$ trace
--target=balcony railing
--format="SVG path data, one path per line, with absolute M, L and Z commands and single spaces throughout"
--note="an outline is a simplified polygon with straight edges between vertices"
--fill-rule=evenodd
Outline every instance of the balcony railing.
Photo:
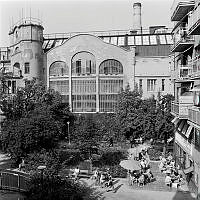
M 178 21 L 182 19 L 190 10 L 194 8 L 195 2 L 194 0 L 174 0 L 174 1 L 171 8 L 171 21 Z
M 173 40 L 173 44 L 171 50 L 173 52 L 181 52 L 187 49 L 193 45 L 194 45 L 194 36 L 190 35 L 188 35 L 188 28 L 186 27 L 178 27 L 175 32 L 174 35 Z
M 199 6 L 194 9 L 194 10 L 189 13 L 188 18 L 188 28 L 189 34 L 196 35 L 200 35 L 200 4 Z
M 191 70 L 189 72 L 189 76 L 192 77 L 196 77 L 194 78 L 199 77 L 200 77 L 200 57 L 198 56 L 194 58 L 191 63 Z
M 192 105 L 193 107 L 193 96 L 182 96 L 179 98 L 179 102 L 172 102 L 171 107 L 171 113 L 176 116 L 177 116 L 181 119 L 187 119 L 188 117 L 188 107 L 189 109 Z
M 191 122 L 195 123 L 200 126 L 200 109 L 199 109 L 196 107 L 191 107 L 190 109 L 189 107 L 188 114 L 188 118 Z

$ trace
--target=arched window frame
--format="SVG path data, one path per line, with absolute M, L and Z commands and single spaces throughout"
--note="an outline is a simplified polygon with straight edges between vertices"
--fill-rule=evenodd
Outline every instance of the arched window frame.
M 69 66 L 63 61 L 56 61 L 52 63 L 49 68 L 49 76 L 59 77 L 62 76 L 69 76 Z M 56 64 L 59 64 L 57 67 Z M 62 62 L 62 67 L 61 65 Z
M 85 75 L 96 74 L 96 60 L 94 55 L 90 52 L 84 51 L 82 51 L 77 53 L 72 57 L 71 62 L 71 71 L 72 75 Z M 90 57 L 89 59 L 85 59 L 83 60 L 79 58 L 75 58 L 77 57 L 79 57 L 77 56 L 82 54 L 86 54 Z
M 113 59 L 107 59 L 109 60 L 104 60 L 99 66 L 99 74 L 100 74 L 109 75 L 107 74 L 114 75 L 118 75 L 123 74 L 123 66 L 120 61 Z

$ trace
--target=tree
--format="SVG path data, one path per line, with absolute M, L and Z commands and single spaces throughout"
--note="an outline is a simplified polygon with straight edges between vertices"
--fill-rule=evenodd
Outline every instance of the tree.
M 3 123 L 1 139 L 2 146 L 4 150 L 10 153 L 13 158 L 17 161 L 23 156 L 23 157 L 35 151 L 39 152 L 43 148 L 47 150 L 55 147 L 60 139 L 62 139 L 65 135 L 66 119 L 71 119 L 72 115 L 69 110 L 69 106 L 67 104 L 63 104 L 61 96 L 56 92 L 52 90 L 47 90 L 42 83 L 38 83 L 34 80 L 26 84 L 24 88 L 20 88 L 14 96 L 10 97 L 3 98 L 0 105 L 2 110 L 6 117 Z
M 166 95 L 160 96 L 157 103 L 157 113 L 155 127 L 157 134 L 158 137 L 162 139 L 165 139 L 165 143 L 168 138 L 173 136 L 174 127 L 172 122 L 171 122 L 173 118 L 172 114 L 170 113 L 171 109 L 171 102 L 174 98 L 172 95 L 168 94 Z
M 74 126 L 75 129 L 73 135 L 73 140 L 78 146 L 81 151 L 85 156 L 86 159 L 91 158 L 92 152 L 93 154 L 93 149 L 94 149 L 98 148 L 100 135 L 98 135 L 98 130 L 92 114 L 86 114 L 78 117 L 77 121 L 76 119 L 76 123 Z
M 131 91 L 129 86 L 128 84 L 124 91 L 123 89 L 119 95 L 119 98 L 116 111 L 116 120 L 121 128 L 121 133 L 122 133 L 121 137 L 125 136 L 128 140 L 132 136 L 135 138 L 139 134 L 141 133 L 141 120 L 140 122 L 142 115 L 141 117 L 140 107 L 142 102 L 141 95 L 137 90 Z

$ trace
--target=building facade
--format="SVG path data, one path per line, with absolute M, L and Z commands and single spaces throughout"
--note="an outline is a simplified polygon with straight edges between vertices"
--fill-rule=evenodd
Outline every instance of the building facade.
M 173 43 L 171 51 L 173 53 L 172 60 L 172 78 L 175 90 L 174 91 L 175 100 L 172 104 L 172 113 L 175 117 L 173 121 L 176 127 L 175 136 L 175 141 L 174 146 L 177 165 L 181 167 L 186 176 L 190 190 L 196 193 L 199 199 L 200 187 L 200 110 L 199 112 L 200 104 L 200 60 L 199 62 L 200 54 L 200 22 L 200 0 L 175 0 L 172 6 L 172 11 L 171 20 L 175 22 L 173 32 Z
M 10 94 L 16 92 L 16 88 L 24 85 L 26 81 L 36 78 L 44 82 L 48 87 L 60 92 L 63 97 L 63 101 L 68 102 L 73 112 L 113 112 L 119 91 L 129 84 L 133 90 L 137 84 L 139 88 L 143 93 L 143 98 L 147 98 L 153 95 L 157 97 L 158 91 L 162 94 L 173 93 L 173 86 L 170 81 L 169 64 L 170 45 L 172 44 L 171 32 L 164 26 L 153 26 L 146 30 L 142 30 L 141 17 L 141 3 L 133 3 L 133 27 L 129 30 L 103 31 L 84 33 L 43 34 L 43 27 L 41 21 L 33 18 L 23 19 L 11 27 L 9 34 L 10 40 L 10 46 L 7 48 L 1 48 L 0 55 L 3 87 L 4 92 Z

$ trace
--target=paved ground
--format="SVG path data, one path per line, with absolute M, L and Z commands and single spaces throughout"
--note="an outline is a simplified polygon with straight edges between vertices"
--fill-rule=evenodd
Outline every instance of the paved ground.
M 165 186 L 164 182 L 165 176 L 159 172 L 158 167 L 159 162 L 151 162 L 151 169 L 156 179 L 154 182 L 148 184 L 143 187 L 138 187 L 137 185 L 131 186 L 128 185 L 128 180 L 126 179 L 116 179 L 114 182 L 115 189 L 116 190 L 107 192 L 105 188 L 100 188 L 99 186 L 95 186 L 93 180 L 88 180 L 84 179 L 83 181 L 89 185 L 95 190 L 95 194 L 99 196 L 99 200 L 195 200 L 194 195 L 189 192 L 186 184 L 182 185 L 179 191 L 177 189 L 173 188 L 171 189 L 166 186 Z M 129 155 L 134 154 L 135 150 L 135 149 L 131 148 L 133 149 L 129 149 Z M 131 157 L 130 155 L 130 159 L 132 159 Z

